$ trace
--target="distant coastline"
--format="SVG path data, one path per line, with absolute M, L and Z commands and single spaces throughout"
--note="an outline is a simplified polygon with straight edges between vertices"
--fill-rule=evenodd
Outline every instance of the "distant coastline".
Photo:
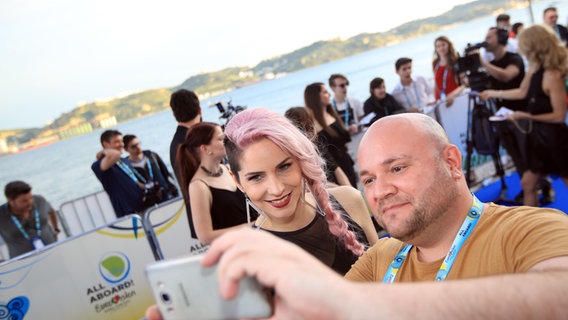
M 114 120 L 111 125 L 155 113 L 168 108 L 169 97 L 172 91 L 182 88 L 191 89 L 200 95 L 200 99 L 210 98 L 229 91 L 241 88 L 293 72 L 333 61 L 380 47 L 388 46 L 436 31 L 446 29 L 479 17 L 513 8 L 526 7 L 526 2 L 520 4 L 516 1 L 505 1 L 479 0 L 457 6 L 442 15 L 408 22 L 383 33 L 363 33 L 345 40 L 335 39 L 320 41 L 286 54 L 262 61 L 254 67 L 233 67 L 213 72 L 191 76 L 177 87 L 146 90 L 120 97 L 83 104 L 60 116 L 47 126 L 40 128 L 27 128 L 12 130 L 0 130 L 0 157 L 13 151 L 44 146 L 46 141 L 56 141 L 83 134 L 95 128 L 104 127 L 104 122 L 109 118 Z

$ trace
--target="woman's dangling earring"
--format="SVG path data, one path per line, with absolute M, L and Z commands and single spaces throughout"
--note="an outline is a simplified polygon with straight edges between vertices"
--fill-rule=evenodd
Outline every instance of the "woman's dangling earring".
M 302 178 L 303 182 L 302 187 L 302 199 L 301 197 L 302 202 L 312 208 L 319 214 L 324 217 L 327 216 L 321 207 L 317 198 L 314 194 L 307 182 L 305 178 Z M 306 193 L 306 189 L 309 190 L 312 195 L 314 195 L 314 199 L 316 203 L 317 208 L 313 206 L 313 205 L 306 201 L 305 197 Z
M 251 217 L 250 208 L 253 208 L 262 218 L 261 222 L 257 225 L 255 224 L 252 226 L 256 229 L 260 229 L 265 222 L 267 218 L 263 211 L 258 208 L 249 198 L 247 194 L 243 194 L 245 195 L 245 202 L 247 217 L 247 221 L 249 225 L 251 222 Z

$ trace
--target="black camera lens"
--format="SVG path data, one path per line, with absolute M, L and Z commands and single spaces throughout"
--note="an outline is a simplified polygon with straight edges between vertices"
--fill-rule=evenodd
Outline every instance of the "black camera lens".
M 160 295 L 160 297 L 163 303 L 167 304 L 171 304 L 172 302 L 172 300 L 169 294 L 164 292 L 161 292 Z

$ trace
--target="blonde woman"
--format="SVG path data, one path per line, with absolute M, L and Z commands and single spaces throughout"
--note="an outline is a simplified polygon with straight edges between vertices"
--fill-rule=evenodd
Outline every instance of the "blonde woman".
M 568 128 L 565 123 L 566 113 L 566 76 L 568 72 L 568 54 L 565 47 L 557 38 L 553 31 L 543 25 L 534 25 L 523 30 L 518 36 L 519 50 L 529 60 L 530 68 L 519 88 L 505 91 L 489 90 L 484 91 L 480 95 L 483 99 L 492 98 L 517 99 L 528 98 L 528 112 L 516 111 L 506 116 L 508 119 L 515 122 L 527 136 L 526 150 L 528 170 L 523 173 L 521 183 L 524 194 L 524 205 L 537 206 L 538 202 L 536 185 L 539 178 L 545 174 L 555 174 L 561 176 L 564 183 L 568 186 Z M 518 120 L 523 120 L 526 125 L 521 127 Z

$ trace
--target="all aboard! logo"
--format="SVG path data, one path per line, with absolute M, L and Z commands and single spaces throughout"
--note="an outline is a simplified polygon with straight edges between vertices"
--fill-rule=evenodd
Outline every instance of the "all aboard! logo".
M 24 296 L 19 296 L 12 299 L 4 305 L 4 302 L 0 301 L 0 319 L 20 320 L 24 319 L 25 316 L 28 311 L 29 307 L 29 299 Z
M 129 277 L 131 269 L 131 264 L 130 260 L 126 254 L 116 251 L 108 252 L 101 257 L 98 268 L 100 274 L 106 283 L 101 282 L 92 286 L 87 289 L 87 295 L 96 312 L 110 312 L 124 307 L 128 304 L 130 299 L 136 295 L 134 280 Z

